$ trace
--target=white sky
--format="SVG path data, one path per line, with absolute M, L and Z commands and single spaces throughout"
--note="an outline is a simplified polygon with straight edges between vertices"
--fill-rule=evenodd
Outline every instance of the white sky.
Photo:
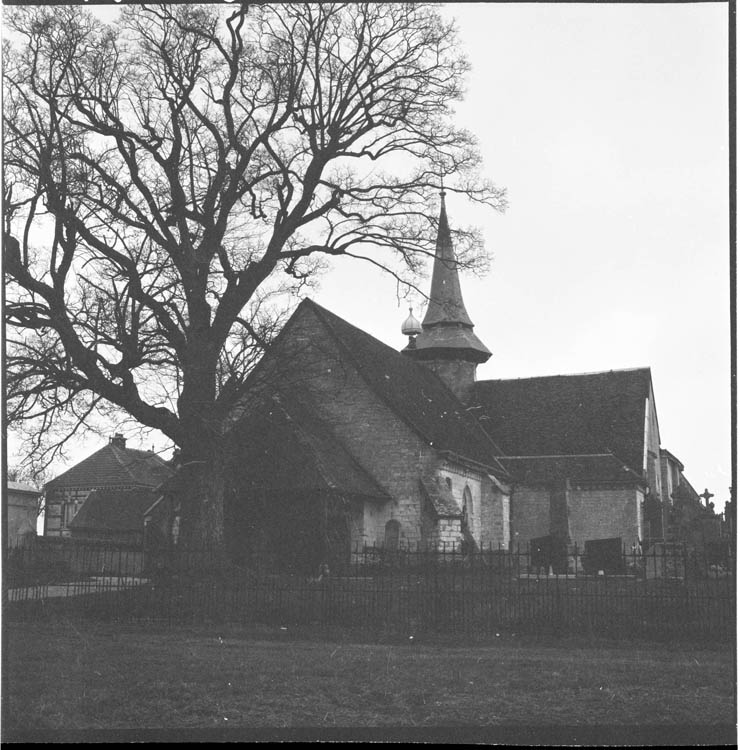
M 478 372 L 480 380 L 651 366 L 663 445 L 685 463 L 687 476 L 699 492 L 708 486 L 720 511 L 730 494 L 730 422 L 727 5 L 723 3 L 681 4 L 466 4 L 449 5 L 445 13 L 458 19 L 461 41 L 472 63 L 466 100 L 458 105 L 458 122 L 480 137 L 485 175 L 508 189 L 510 209 L 503 215 L 468 206 L 459 197 L 448 196 L 450 223 L 481 225 L 494 262 L 487 278 L 462 277 L 464 299 L 479 336 L 494 355 Z M 397 303 L 395 282 L 369 267 L 338 260 L 315 296 L 316 301 L 397 349 L 406 345 L 399 328 L 407 314 L 406 303 Z M 89 442 L 73 455 L 73 463 L 101 446 Z
M 508 189 L 510 206 L 504 216 L 468 207 L 461 198 L 447 196 L 450 223 L 481 225 L 494 260 L 487 278 L 462 277 L 463 296 L 480 338 L 494 354 L 478 371 L 479 379 L 523 377 L 651 366 L 662 444 L 684 462 L 687 476 L 699 492 L 708 486 L 720 511 L 730 494 L 730 396 L 727 4 L 466 4 L 448 6 L 448 13 L 458 19 L 461 39 L 472 64 L 466 100 L 458 106 L 459 122 L 480 137 L 486 175 Z M 396 348 L 406 344 L 399 328 L 408 311 L 395 300 L 395 283 L 343 260 L 323 282 L 317 301 Z

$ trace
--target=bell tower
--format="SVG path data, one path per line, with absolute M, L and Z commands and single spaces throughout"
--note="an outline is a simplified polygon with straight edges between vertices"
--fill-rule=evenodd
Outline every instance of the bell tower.
M 476 378 L 477 365 L 490 359 L 491 353 L 473 331 L 474 325 L 467 312 L 462 297 L 457 264 L 452 244 L 445 202 L 445 191 L 442 190 L 436 249 L 428 307 L 418 333 L 419 325 L 411 314 L 402 327 L 404 334 L 409 336 L 409 344 L 402 352 L 430 367 L 463 402 L 467 401 Z

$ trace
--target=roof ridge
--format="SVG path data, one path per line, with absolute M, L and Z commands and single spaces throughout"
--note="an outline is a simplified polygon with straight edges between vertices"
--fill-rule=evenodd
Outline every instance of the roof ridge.
M 600 375 L 615 373 L 638 372 L 645 371 L 650 372 L 651 366 L 640 366 L 642 367 L 624 368 L 620 368 L 605 370 L 569 373 L 560 373 L 548 375 L 542 375 L 528 376 L 516 378 L 503 378 L 480 380 L 476 381 L 475 385 L 481 384 L 543 379 L 561 378 Z
M 514 456 L 502 455 L 498 458 L 505 460 L 514 459 L 520 459 L 527 460 L 531 459 L 558 458 L 575 458 L 598 457 L 613 457 L 620 461 L 622 461 L 612 452 L 608 452 L 606 453 L 596 453 L 574 454 L 545 454 L 541 455 L 537 454 Z

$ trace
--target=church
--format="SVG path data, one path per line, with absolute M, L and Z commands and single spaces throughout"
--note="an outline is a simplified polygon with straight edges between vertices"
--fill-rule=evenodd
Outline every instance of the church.
M 673 499 L 668 485 L 687 485 L 680 462 L 661 446 L 650 368 L 504 380 L 477 380 L 476 369 L 492 355 L 476 334 L 464 301 L 442 192 L 435 257 L 428 306 L 420 324 L 411 313 L 401 328 L 409 343 L 398 352 L 307 298 L 301 303 L 251 375 L 248 392 L 233 415 L 228 463 L 227 538 L 237 558 L 258 555 L 290 564 L 341 563 L 356 549 L 372 545 L 395 549 L 419 545 L 425 548 L 510 549 L 550 540 L 564 549 L 596 540 L 615 540 L 631 551 L 668 536 Z

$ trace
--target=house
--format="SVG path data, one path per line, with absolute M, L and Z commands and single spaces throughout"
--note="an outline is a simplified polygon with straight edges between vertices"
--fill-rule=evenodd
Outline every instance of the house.
M 5 491 L 7 502 L 7 545 L 16 546 L 28 538 L 36 535 L 39 500 L 42 493 L 35 487 L 27 483 L 8 480 L 6 484 Z
M 307 298 L 302 302 L 250 377 L 247 393 L 232 416 L 227 463 L 228 494 L 225 508 L 227 537 L 236 557 L 260 556 L 298 565 L 347 559 L 356 545 L 500 548 L 538 544 L 565 552 L 573 546 L 606 539 L 632 549 L 668 535 L 668 503 L 652 379 L 649 368 L 507 380 L 477 380 L 476 369 L 492 355 L 476 334 L 463 300 L 443 195 L 429 304 L 421 324 L 411 314 L 401 328 L 409 343 L 398 352 Z
M 125 438 L 120 434 L 115 434 L 107 445 L 46 484 L 45 489 L 46 505 L 43 535 L 68 537 L 74 532 L 75 536 L 107 538 L 120 538 L 129 534 L 131 520 L 130 511 L 124 509 L 122 504 L 129 501 L 135 509 L 144 504 L 142 498 L 172 475 L 172 470 L 165 461 L 153 452 L 127 448 Z M 71 524 L 79 512 L 83 514 L 76 525 Z M 143 530 L 143 514 L 146 508 L 141 508 L 140 526 Z M 85 508 L 89 498 L 90 506 Z

